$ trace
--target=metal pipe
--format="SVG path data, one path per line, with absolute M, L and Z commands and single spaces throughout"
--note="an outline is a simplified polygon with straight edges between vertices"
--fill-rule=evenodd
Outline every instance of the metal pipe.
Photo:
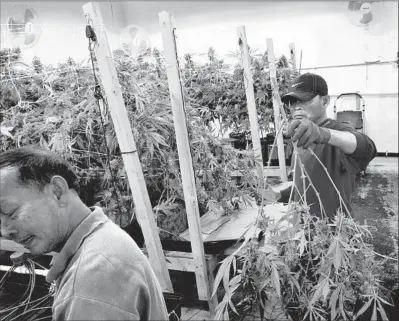
M 314 67 L 302 68 L 302 70 L 324 69 L 336 68 L 347 67 L 363 66 L 376 65 L 384 65 L 388 64 L 397 63 L 397 61 L 378 61 L 374 62 L 369 62 L 354 64 L 340 65 L 324 66 L 318 67 Z

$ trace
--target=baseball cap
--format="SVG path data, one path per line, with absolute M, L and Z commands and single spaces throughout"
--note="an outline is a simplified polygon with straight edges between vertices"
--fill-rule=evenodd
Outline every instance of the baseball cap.
M 315 74 L 309 73 L 305 73 L 296 78 L 291 85 L 287 94 L 283 95 L 281 99 L 283 103 L 287 103 L 290 101 L 294 101 L 298 100 L 306 102 L 312 99 L 318 95 L 324 96 L 328 94 L 328 87 L 326 81 L 320 76 Z

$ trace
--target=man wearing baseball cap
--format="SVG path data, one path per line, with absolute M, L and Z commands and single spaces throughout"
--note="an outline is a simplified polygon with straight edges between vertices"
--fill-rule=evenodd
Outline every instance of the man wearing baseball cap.
M 328 119 L 326 111 L 330 101 L 327 83 L 321 76 L 310 73 L 301 75 L 293 81 L 287 94 L 282 97 L 282 102 L 287 105 L 294 118 L 288 126 L 287 136 L 291 137 L 292 142 L 297 144 L 300 149 L 299 157 L 320 197 L 322 203 L 321 207 L 316 193 L 312 187 L 307 188 L 310 183 L 306 178 L 306 200 L 312 214 L 319 216 L 325 213 L 329 218 L 333 218 L 340 206 L 339 197 L 323 167 L 309 150 L 310 147 L 323 164 L 337 187 L 343 200 L 349 211 L 351 211 L 350 204 L 351 196 L 354 189 L 356 174 L 365 170 L 371 160 L 375 157 L 377 152 L 374 142 L 366 135 L 358 131 L 349 123 Z M 298 161 L 295 170 L 295 184 L 299 192 L 295 188 L 294 200 L 299 201 L 304 188 Z M 291 188 L 280 192 L 280 202 L 288 202 Z

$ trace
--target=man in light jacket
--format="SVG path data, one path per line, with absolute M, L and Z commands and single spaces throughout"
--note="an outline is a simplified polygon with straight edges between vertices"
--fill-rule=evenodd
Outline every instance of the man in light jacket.
M 78 196 L 79 186 L 77 177 L 67 162 L 55 154 L 51 152 L 32 147 L 25 147 L 7 151 L 0 154 L 0 213 L 2 236 L 21 244 L 30 251 L 34 257 L 53 251 L 57 252 L 52 261 L 50 269 L 46 277 L 48 282 L 54 282 L 56 286 L 53 308 L 53 320 L 168 320 L 168 315 L 161 288 L 148 261 L 131 237 L 109 219 L 99 207 L 88 208 Z

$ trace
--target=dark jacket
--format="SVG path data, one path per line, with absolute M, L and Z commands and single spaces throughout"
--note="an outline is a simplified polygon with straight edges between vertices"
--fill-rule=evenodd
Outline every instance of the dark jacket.
M 352 133 L 356 136 L 357 144 L 356 150 L 351 154 L 346 154 L 338 148 L 328 144 L 315 144 L 310 147 L 323 164 L 338 190 L 349 212 L 351 212 L 350 202 L 355 186 L 355 179 L 357 174 L 365 170 L 371 160 L 376 156 L 377 152 L 374 142 L 366 135 L 355 130 L 349 123 L 339 122 L 331 119 L 327 119 L 319 126 L 340 131 L 347 131 Z M 325 211 L 328 217 L 333 218 L 337 211 L 341 207 L 341 203 L 339 197 L 323 167 L 308 149 L 300 149 L 299 157 L 314 187 L 310 185 L 309 179 L 305 179 L 306 200 L 312 214 L 319 216 Z M 304 189 L 301 170 L 298 161 L 295 171 L 295 184 L 299 191 L 295 189 L 294 200 L 299 201 Z M 279 201 L 288 202 L 289 196 L 291 189 L 289 188 L 281 192 L 282 197 Z M 315 189 L 318 191 L 322 206 L 320 204 L 319 199 L 316 194 Z M 346 208 L 342 205 L 342 211 Z

